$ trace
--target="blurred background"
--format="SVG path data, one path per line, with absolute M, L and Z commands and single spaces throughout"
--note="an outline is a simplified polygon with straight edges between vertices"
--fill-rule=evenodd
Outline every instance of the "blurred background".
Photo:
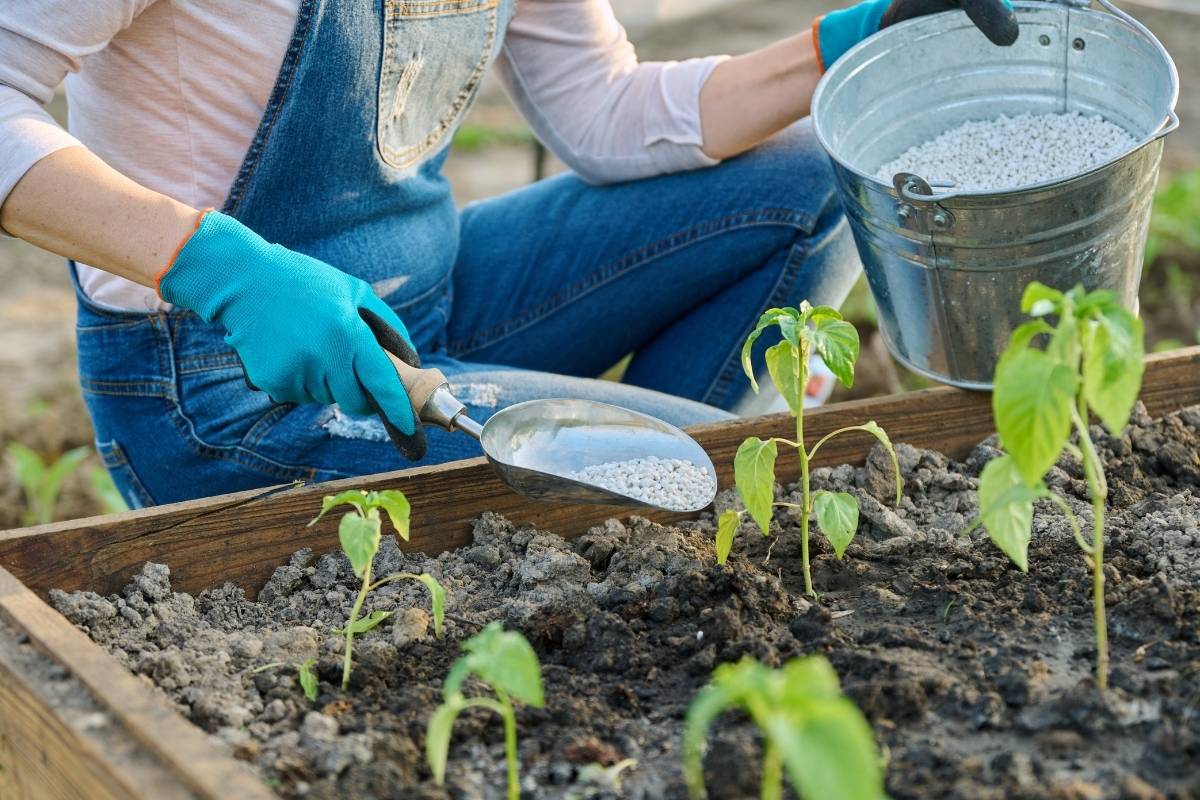
M 93 450 L 91 430 L 76 381 L 73 334 L 74 300 L 63 260 L 12 239 L 0 238 L 0 423 L 0 530 L 27 524 L 86 516 L 123 507 Z M 1179 65 L 1183 90 L 1179 108 L 1183 128 L 1169 138 L 1160 190 L 1156 203 L 1141 296 L 1150 349 L 1161 350 L 1200 343 L 1200 0 L 1123 0 L 1120 4 L 1148 25 L 1164 43 Z M 644 60 L 678 59 L 714 53 L 739 54 L 807 28 L 815 16 L 846 4 L 827 0 L 614 0 L 613 4 Z M 530 132 L 494 82 L 489 82 L 456 138 L 446 169 L 460 204 L 501 193 L 562 169 L 534 140 Z M 894 364 L 876 333 L 874 307 L 861 281 L 844 310 L 862 334 L 863 350 L 854 391 L 836 394 L 834 400 L 884 394 L 921 387 L 926 383 Z M 65 121 L 66 103 L 61 91 L 50 107 L 57 118 Z

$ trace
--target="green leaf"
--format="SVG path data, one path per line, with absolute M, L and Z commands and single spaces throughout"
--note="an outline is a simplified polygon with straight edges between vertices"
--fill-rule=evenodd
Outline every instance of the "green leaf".
M 728 688 L 711 683 L 697 694 L 691 702 L 686 714 L 683 738 L 683 771 L 690 796 L 695 800 L 706 797 L 703 773 L 703 758 L 706 748 L 707 733 L 713 721 L 732 704 L 732 693 Z
M 799 349 L 786 339 L 766 350 L 765 358 L 772 381 L 786 401 L 794 417 L 803 414 L 805 389 L 808 379 L 808 363 L 801 360 Z
M 736 488 L 747 510 L 765 536 L 769 533 L 774 495 L 775 465 L 777 454 L 777 444 L 774 439 L 764 440 L 752 436 L 744 441 L 735 455 L 734 466 Z
M 836 672 L 828 660 L 821 656 L 794 658 L 784 665 L 785 691 L 791 696 L 814 696 L 837 697 L 841 694 L 840 683 Z
M 324 517 L 327 512 L 340 505 L 353 505 L 360 513 L 365 514 L 367 508 L 366 504 L 367 494 L 364 490 L 350 490 L 334 495 L 328 495 L 323 498 L 321 512 L 309 523 L 310 527 Z
M 1041 351 L 1028 349 L 1005 353 L 996 369 L 993 408 L 996 425 L 1003 445 L 1011 455 L 1027 485 L 1036 485 L 1054 464 L 1068 441 L 1071 424 L 1071 415 L 1077 383 L 1075 375 L 1070 368 Z
M 361 617 L 353 622 L 348 626 L 351 633 L 358 635 L 369 631 L 376 627 L 394 613 L 390 611 L 375 611 L 365 617 Z M 346 635 L 347 629 L 346 627 L 333 631 L 340 635 Z
M 895 504 L 899 505 L 902 499 L 903 487 L 903 481 L 895 448 L 885 430 L 872 420 L 859 427 L 859 429 L 871 434 L 882 444 L 890 457 L 892 464 L 896 486 Z
M 44 478 L 46 495 L 52 504 L 57 497 L 62 483 L 87 457 L 91 451 L 86 447 L 78 447 L 62 454 L 47 470 Z
M 6 456 L 14 478 L 24 491 L 31 503 L 34 501 L 38 488 L 42 483 L 46 468 L 40 456 L 30 448 L 23 444 L 16 442 L 11 442 L 6 449 Z
M 444 781 L 453 726 L 458 715 L 464 707 L 461 694 L 446 702 L 437 708 L 429 720 L 425 740 L 427 760 L 436 782 L 440 786 Z
M 813 508 L 819 526 L 834 548 L 836 557 L 840 560 L 853 539 L 857 529 L 859 516 L 859 509 L 856 499 L 847 492 L 835 493 L 825 491 L 817 491 L 814 497 Z
M 307 699 L 311 702 L 316 702 L 319 693 L 318 679 L 314 671 L 314 667 L 317 659 L 309 658 L 297 666 L 298 681 Z
M 831 371 L 844 386 L 851 387 L 854 381 L 854 367 L 859 355 L 860 345 L 858 333 L 852 324 L 828 315 L 813 316 L 813 328 L 806 331 L 807 336 L 814 344 L 822 359 Z
M 871 728 L 855 705 L 844 697 L 830 698 L 811 698 L 799 705 L 795 712 L 772 714 L 765 726 L 767 735 L 779 750 L 790 782 L 802 798 L 836 798 L 840 800 L 879 800 L 884 797 L 883 770 Z
M 1037 317 L 1055 313 L 1060 310 L 1063 293 L 1039 282 L 1035 281 L 1027 285 L 1022 297 L 1021 306 L 1021 312 Z
M 770 308 L 762 314 L 755 327 L 749 335 L 742 348 L 741 360 L 744 372 L 748 378 L 755 393 L 759 390 L 752 366 L 751 361 L 752 350 L 755 343 L 765 330 L 774 325 L 778 325 L 784 338 L 801 350 L 798 331 L 800 314 L 796 309 L 784 308 Z
M 381 521 L 377 510 L 371 508 L 365 516 L 352 512 L 345 514 L 339 525 L 339 538 L 341 546 L 350 561 L 355 575 L 363 580 L 378 550 L 381 538 Z
M 540 667 L 536 654 L 524 636 L 514 631 L 505 631 L 500 623 L 495 621 L 490 623 L 479 633 L 464 642 L 463 648 L 468 653 L 460 659 L 466 664 L 466 669 L 490 685 L 493 689 L 501 691 L 530 705 L 541 708 L 544 704 Z M 443 691 L 452 684 L 451 677 L 459 686 L 466 676 L 452 669 Z
M 369 494 L 369 500 L 372 505 L 383 509 L 389 518 L 397 534 L 405 541 L 409 541 L 410 531 L 410 519 L 411 507 L 407 498 L 400 490 L 384 490 Z
M 94 467 L 89 474 L 89 480 L 91 484 L 92 492 L 103 508 L 105 513 L 117 513 L 128 509 L 127 505 L 108 470 L 102 467 Z
M 1119 436 L 1127 424 L 1139 394 L 1144 367 L 1144 338 L 1142 322 L 1125 308 L 1112 304 L 1101 309 L 1084 342 L 1083 373 L 1083 393 L 1089 406 L 1113 435 Z
M 1026 485 L 1013 459 L 1008 454 L 990 461 L 981 472 L 979 490 L 980 519 L 993 543 L 1013 561 L 1016 566 L 1024 572 L 1028 572 L 1028 549 L 1031 539 L 1031 529 L 1034 510 L 1033 503 L 1039 493 Z
M 824 305 L 809 308 L 807 320 L 814 323 L 823 318 L 835 320 L 843 320 L 844 316 L 839 310 L 833 307 Z
M 429 590 L 431 597 L 431 606 L 435 632 L 435 637 L 440 638 L 444 627 L 445 605 L 445 589 L 433 576 L 427 573 L 422 573 L 415 578 Z
M 716 540 L 716 556 L 718 564 L 725 564 L 731 551 L 733 541 L 739 527 L 741 519 L 740 514 L 734 510 L 727 510 L 719 516 Z
M 1022 324 L 1013 332 L 1006 353 L 1012 353 L 1027 348 L 1035 337 L 1041 334 L 1051 334 L 1055 331 L 1044 319 L 1037 319 Z

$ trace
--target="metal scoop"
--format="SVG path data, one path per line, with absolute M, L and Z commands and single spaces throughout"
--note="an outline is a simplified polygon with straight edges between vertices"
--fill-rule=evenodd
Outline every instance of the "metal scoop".
M 654 417 L 605 403 L 570 399 L 531 400 L 495 412 L 482 426 L 467 415 L 465 406 L 451 394 L 445 374 L 436 369 L 416 369 L 389 354 L 422 422 L 466 434 L 478 440 L 498 476 L 512 489 L 531 498 L 570 502 L 660 508 L 673 511 L 697 511 L 712 504 L 717 484 L 715 468 L 705 451 L 685 432 Z M 567 476 L 573 472 L 592 465 L 651 456 L 686 460 L 707 472 L 714 490 L 701 506 L 687 509 L 670 509 Z

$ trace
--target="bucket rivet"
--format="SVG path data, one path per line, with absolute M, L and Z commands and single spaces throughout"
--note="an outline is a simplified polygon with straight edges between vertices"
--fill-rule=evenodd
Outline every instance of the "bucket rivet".
M 1039 42 L 1041 46 L 1049 46 L 1051 42 L 1050 36 L 1044 34 L 1039 37 Z
M 933 221 L 934 227 L 938 229 L 943 230 L 950 227 L 951 221 L 949 215 L 942 211 L 940 211 L 934 214 Z
M 911 206 L 907 204 L 903 204 L 898 207 L 897 213 L 901 222 L 907 222 L 909 219 L 913 210 Z
M 1073 42 L 1073 46 L 1075 50 L 1080 51 L 1085 50 L 1086 45 L 1085 41 L 1081 38 L 1076 38 Z

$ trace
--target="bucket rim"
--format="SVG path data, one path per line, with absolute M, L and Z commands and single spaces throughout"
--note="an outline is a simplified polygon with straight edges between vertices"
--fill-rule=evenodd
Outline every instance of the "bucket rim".
M 1109 168 L 1173 132 L 1180 124 L 1177 109 L 1180 92 L 1178 68 L 1169 52 L 1157 37 L 1142 23 L 1119 9 L 1109 0 L 1098 0 L 1110 13 L 1074 4 L 1071 0 L 1013 0 L 1015 11 L 1032 11 L 1045 8 L 1049 5 L 1064 5 L 1074 12 L 1114 17 L 1148 42 L 1159 52 L 1168 68 L 1171 81 L 1171 97 L 1168 110 L 1158 127 L 1127 150 L 1081 173 L 1001 190 L 956 190 L 952 188 L 945 192 L 921 197 L 928 202 L 944 202 L 957 199 L 979 199 L 1041 191 L 1085 179 Z M 820 79 L 813 95 L 811 106 L 815 124 L 819 105 L 833 77 L 842 69 L 848 69 L 854 55 L 870 46 L 879 37 L 911 27 L 927 24 L 931 18 L 960 13 L 957 9 L 913 18 L 888 27 L 859 42 L 843 55 Z M 814 124 L 813 129 L 820 145 L 839 167 L 872 184 L 894 194 L 896 190 L 892 183 L 865 172 L 837 156 L 827 140 L 821 125 Z

